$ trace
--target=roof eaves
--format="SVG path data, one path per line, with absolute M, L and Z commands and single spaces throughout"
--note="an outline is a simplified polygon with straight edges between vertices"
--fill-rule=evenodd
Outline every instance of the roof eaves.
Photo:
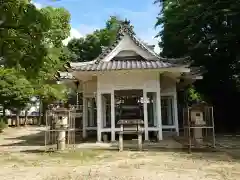
M 59 70 L 55 76 L 55 78 L 57 78 L 59 80 L 76 80 L 76 79 L 71 73 L 67 72 L 61 72 Z
M 191 71 L 191 75 L 201 75 L 205 73 L 207 71 L 203 69 L 204 68 L 198 67 L 190 67 Z
M 128 70 L 133 69 L 131 70 L 138 69 L 155 69 L 168 68 L 172 68 L 179 67 L 179 65 L 172 64 L 167 62 L 163 62 L 154 60 L 142 61 L 144 60 L 112 60 L 114 61 L 104 62 L 103 61 L 93 64 L 89 64 L 75 67 L 74 70 L 79 71 L 101 71 Z
M 69 65 L 71 69 L 72 70 L 76 70 L 80 68 L 78 67 L 89 65 L 97 63 L 96 62 L 96 60 L 92 60 L 94 61 L 82 62 L 70 62 Z
M 168 58 L 160 57 L 160 60 L 164 62 L 166 62 L 178 65 L 186 65 L 190 66 L 191 63 L 191 59 L 188 55 L 187 57 L 177 58 Z

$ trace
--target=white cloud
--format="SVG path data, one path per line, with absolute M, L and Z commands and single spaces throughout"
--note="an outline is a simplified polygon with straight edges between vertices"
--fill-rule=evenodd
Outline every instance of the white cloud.
M 39 3 L 33 3 L 37 9 L 41 9 L 42 7 L 43 6 Z
M 71 28 L 70 32 L 70 36 L 66 39 L 63 42 L 64 45 L 67 45 L 70 40 L 74 38 L 78 38 L 76 39 L 83 37 L 84 37 L 89 34 L 93 33 L 95 30 L 100 29 L 95 26 L 91 26 L 83 24 L 80 24 L 77 29 L 75 28 Z
M 67 45 L 70 40 L 74 38 L 80 38 L 84 36 L 76 29 L 75 28 L 71 28 L 70 33 L 70 35 L 67 39 L 63 40 L 63 44 L 66 45 Z
M 31 4 L 32 2 L 33 6 L 34 4 L 37 9 L 41 9 L 42 8 L 42 4 L 35 2 L 32 1 Z
M 160 48 L 158 44 L 156 44 L 154 50 L 157 54 L 160 54 L 161 50 L 162 52 L 162 48 Z
M 80 27 L 78 29 L 80 30 L 82 35 L 85 36 L 92 33 L 96 30 L 99 29 L 98 27 L 84 24 L 81 24 L 77 27 Z

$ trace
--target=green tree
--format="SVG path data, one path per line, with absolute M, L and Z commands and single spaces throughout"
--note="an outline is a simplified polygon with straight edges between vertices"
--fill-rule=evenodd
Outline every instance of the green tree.
M 39 10 L 27 0 L 4 0 L 0 2 L 0 49 L 1 71 L 2 75 L 9 71 L 10 75 L 8 78 L 2 78 L 0 87 L 2 87 L 1 92 L 2 94 L 0 102 L 10 108 L 14 108 L 21 109 L 29 101 L 29 97 L 36 95 L 40 96 L 46 102 L 63 97 L 66 93 L 62 91 L 62 86 L 53 83 L 55 73 L 66 62 L 67 58 L 65 54 L 68 50 L 62 45 L 62 40 L 66 39 L 69 35 L 70 27 L 69 23 L 70 19 L 70 14 L 62 8 L 55 8 L 47 7 Z M 21 81 L 17 81 L 18 78 Z
M 0 102 L 3 106 L 5 108 L 10 109 L 16 113 L 17 117 L 17 125 L 19 125 L 19 115 L 20 111 L 24 109 L 24 108 L 27 104 L 32 96 L 34 92 L 34 90 L 32 87 L 32 85 L 26 78 L 22 73 L 13 68 L 0 68 Z
M 158 34 L 162 39 L 162 43 L 159 44 L 163 49 L 162 56 L 169 57 L 179 57 L 189 55 L 192 60 L 192 66 L 197 66 L 205 68 L 206 71 L 203 75 L 204 79 L 196 83 L 196 87 L 199 92 L 201 92 L 208 101 L 214 104 L 216 118 L 217 118 L 216 124 L 220 127 L 220 123 L 225 123 L 225 128 L 227 125 L 231 128 L 239 127 L 239 122 L 234 120 L 235 114 L 232 112 L 237 112 L 238 110 L 236 106 L 230 106 L 229 104 L 240 99 L 239 88 L 239 54 L 240 28 L 238 19 L 240 18 L 240 2 L 231 0 L 217 0 L 213 1 L 203 0 L 158 0 L 157 2 L 161 9 L 158 18 L 156 26 L 163 26 L 162 30 Z M 231 124 L 229 123 L 229 119 L 231 119 Z
M 106 24 L 105 28 L 98 30 L 94 31 L 93 33 L 88 35 L 84 38 L 76 39 L 71 40 L 68 44 L 67 46 L 70 52 L 70 57 L 71 61 L 80 62 L 90 61 L 96 58 L 102 51 L 102 47 L 106 47 L 110 45 L 115 41 L 117 34 L 118 28 L 119 30 L 120 25 L 123 21 L 118 18 L 114 16 L 111 16 L 109 20 L 106 23 Z
M 31 4 L 26 1 L 20 0 L 4 0 L 0 2 L 0 17 L 2 18 L 0 26 L 0 56 L 5 67 L 9 67 L 10 68 L 18 66 L 19 68 L 23 68 L 25 71 L 33 74 L 34 72 L 40 70 L 38 69 L 43 62 L 42 59 L 46 55 L 46 51 L 42 43 L 42 39 L 45 31 L 47 31 L 50 24 L 49 20 Z
M 42 113 L 45 114 L 46 109 L 48 104 L 56 100 L 60 100 L 65 101 L 67 96 L 66 89 L 65 85 L 60 84 L 56 84 L 54 76 L 58 70 L 62 69 L 64 64 L 68 61 L 68 48 L 64 47 L 62 41 L 67 38 L 70 34 L 70 23 L 69 25 L 70 18 L 70 14 L 66 10 L 62 8 L 57 8 L 47 7 L 40 10 L 43 14 L 49 18 L 51 22 L 48 32 L 46 32 L 44 38 L 44 42 L 47 48 L 47 54 L 44 58 L 44 65 L 42 66 L 36 79 L 33 79 L 33 83 L 35 87 L 35 94 L 40 97 L 42 107 L 41 108 Z
M 31 74 L 31 77 L 35 77 L 40 67 L 43 63 L 43 58 L 46 54 L 46 51 L 42 42 L 43 32 L 47 30 L 51 22 L 31 4 L 27 1 L 19 0 L 4 0 L 0 2 L 0 51 L 1 67 L 0 71 L 1 75 L 1 95 L 0 102 L 5 108 L 13 109 L 18 116 L 20 111 L 26 105 L 30 98 L 34 93 L 32 85 L 26 77 Z

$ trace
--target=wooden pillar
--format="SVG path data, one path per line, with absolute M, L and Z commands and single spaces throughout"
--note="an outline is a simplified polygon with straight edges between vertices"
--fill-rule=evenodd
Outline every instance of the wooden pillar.
M 111 140 L 112 142 L 115 141 L 115 104 L 114 89 L 111 93 Z
M 77 88 L 76 97 L 76 109 L 79 110 L 79 93 Z
M 88 124 L 91 128 L 94 124 L 94 105 L 93 98 L 91 98 L 90 101 L 90 109 L 89 120 L 89 124 Z
M 148 125 L 148 118 L 147 103 L 148 99 L 147 98 L 147 93 L 144 89 L 143 92 L 143 104 L 144 118 L 144 127 L 145 137 L 145 141 L 148 141 L 149 140 Z
M 175 125 L 171 123 L 174 123 L 173 119 L 174 117 L 174 113 L 173 115 L 174 111 L 173 108 L 174 110 L 174 105 L 171 103 L 173 103 L 172 96 L 168 96 L 166 100 L 167 100 L 167 116 L 168 114 L 167 119 L 168 125 Z
M 157 106 L 156 108 L 157 105 L 157 101 L 156 103 L 157 99 L 157 95 L 155 94 L 158 92 L 154 92 L 153 95 L 153 119 L 154 117 L 153 121 L 154 127 L 157 127 Z
M 158 82 L 159 87 L 157 93 L 156 92 L 156 97 L 157 113 L 157 122 L 158 136 L 158 140 L 162 140 L 163 139 L 162 130 L 162 122 L 161 107 L 161 85 L 160 81 L 161 83 L 160 78 L 161 78 L 159 75 L 159 84 Z
M 99 90 L 97 90 L 97 141 L 100 142 L 102 141 L 102 101 L 101 92 L 100 94 Z
M 85 138 L 87 137 L 86 127 L 87 125 L 87 121 L 88 117 L 86 116 L 88 116 L 87 109 L 87 101 L 86 97 L 83 97 L 83 109 L 82 124 L 82 137 Z
M 179 130 L 178 115 L 178 109 L 177 96 L 177 92 L 175 92 L 173 99 L 173 104 L 174 110 L 173 114 L 174 114 L 173 118 L 174 116 L 174 124 L 177 135 L 178 137 L 179 135 Z
M 101 96 L 102 98 L 101 97 L 102 101 L 102 116 L 103 128 L 105 128 L 107 124 L 106 119 L 106 104 L 107 106 L 106 102 L 106 98 L 103 96 Z
M 75 82 L 76 86 L 76 109 L 79 110 L 79 81 Z

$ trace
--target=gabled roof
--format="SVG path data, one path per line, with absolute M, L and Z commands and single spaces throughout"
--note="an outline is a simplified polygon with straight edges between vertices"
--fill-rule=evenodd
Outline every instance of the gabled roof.
M 121 24 L 117 34 L 117 37 L 115 41 L 111 46 L 104 48 L 104 50 L 102 52 L 95 60 L 98 62 L 105 58 L 113 49 L 117 47 L 117 46 L 120 42 L 126 36 L 124 35 L 129 35 L 129 36 L 133 41 L 136 45 L 145 51 L 146 51 L 152 55 L 156 57 L 160 60 L 162 59 L 154 52 L 154 50 L 143 42 L 137 37 L 132 29 L 126 21 L 125 23 Z
M 71 66 L 73 70 L 84 71 L 101 71 L 120 70 L 141 69 L 158 69 L 165 68 L 176 67 L 176 65 L 167 62 L 152 60 L 148 60 L 142 59 L 136 56 L 134 60 L 133 57 L 125 57 L 123 58 L 115 58 L 108 62 L 102 61 L 100 61 L 96 63 L 90 63 L 85 65 L 75 66 Z
M 113 70 L 136 69 L 154 69 L 169 68 L 179 66 L 178 62 L 182 62 L 187 59 L 185 58 L 177 59 L 173 59 L 163 58 L 156 54 L 151 46 L 148 45 L 141 41 L 135 34 L 132 29 L 129 25 L 129 22 L 126 21 L 121 24 L 117 34 L 117 37 L 115 41 L 111 46 L 107 47 L 102 47 L 102 52 L 97 58 L 92 61 L 88 62 L 70 63 L 68 65 L 72 70 L 85 71 L 100 71 Z M 130 59 L 130 57 L 125 57 L 125 59 L 119 59 L 115 58 L 111 59 L 108 63 L 102 60 L 109 55 L 119 44 L 123 39 L 123 38 L 128 35 L 135 44 L 150 55 L 153 59 L 146 59 L 138 58 Z M 182 63 L 181 66 L 183 65 Z

